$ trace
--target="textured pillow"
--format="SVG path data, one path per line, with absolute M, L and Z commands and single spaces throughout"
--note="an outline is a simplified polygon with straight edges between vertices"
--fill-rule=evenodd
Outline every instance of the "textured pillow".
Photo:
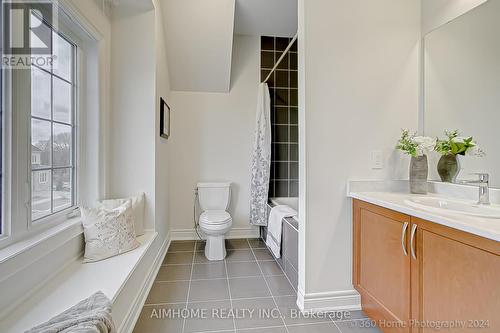
M 132 203 L 133 216 L 134 220 L 135 231 L 135 235 L 139 236 L 144 234 L 144 218 L 145 198 L 145 194 L 143 193 L 135 197 L 123 199 L 118 199 L 104 200 L 99 203 L 99 207 L 107 209 L 114 209 L 122 205 L 126 202 L 130 200 Z
M 85 243 L 85 249 L 84 262 L 92 262 L 97 261 L 121 254 L 134 249 L 140 246 L 135 237 L 131 200 L 114 209 L 110 210 L 99 208 L 82 208 L 82 221 L 84 229 Z

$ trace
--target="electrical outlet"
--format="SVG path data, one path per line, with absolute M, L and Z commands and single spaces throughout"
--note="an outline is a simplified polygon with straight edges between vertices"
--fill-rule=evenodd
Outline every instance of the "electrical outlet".
M 383 169 L 384 167 L 384 155 L 382 151 L 372 151 L 371 153 L 371 157 L 372 169 Z

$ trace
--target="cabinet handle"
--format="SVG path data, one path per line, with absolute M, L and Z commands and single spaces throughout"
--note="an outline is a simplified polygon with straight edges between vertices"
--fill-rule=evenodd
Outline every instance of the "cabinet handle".
M 415 246 L 414 241 L 415 236 L 417 227 L 417 224 L 413 224 L 412 226 L 410 240 L 410 244 L 411 254 L 412 258 L 416 260 Z
M 401 242 L 401 243 L 403 250 L 405 256 L 408 256 L 408 253 L 406 247 L 406 233 L 409 223 L 407 222 L 405 222 L 402 229 Z

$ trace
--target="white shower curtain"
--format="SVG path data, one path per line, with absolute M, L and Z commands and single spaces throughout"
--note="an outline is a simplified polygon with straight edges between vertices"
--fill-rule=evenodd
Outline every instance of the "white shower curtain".
M 251 189 L 250 216 L 250 224 L 263 226 L 267 226 L 267 207 L 271 160 L 271 131 L 270 108 L 270 97 L 267 83 L 263 83 L 259 85 L 257 108 L 255 138 L 252 160 Z

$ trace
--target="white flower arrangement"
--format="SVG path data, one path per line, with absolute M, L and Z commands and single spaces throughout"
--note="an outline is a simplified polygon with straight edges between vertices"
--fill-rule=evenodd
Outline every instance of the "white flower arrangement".
M 401 137 L 396 148 L 409 155 L 413 157 L 419 157 L 430 154 L 434 149 L 436 145 L 436 139 L 429 137 L 421 136 L 417 136 L 416 133 L 410 134 L 409 129 L 403 129 Z

